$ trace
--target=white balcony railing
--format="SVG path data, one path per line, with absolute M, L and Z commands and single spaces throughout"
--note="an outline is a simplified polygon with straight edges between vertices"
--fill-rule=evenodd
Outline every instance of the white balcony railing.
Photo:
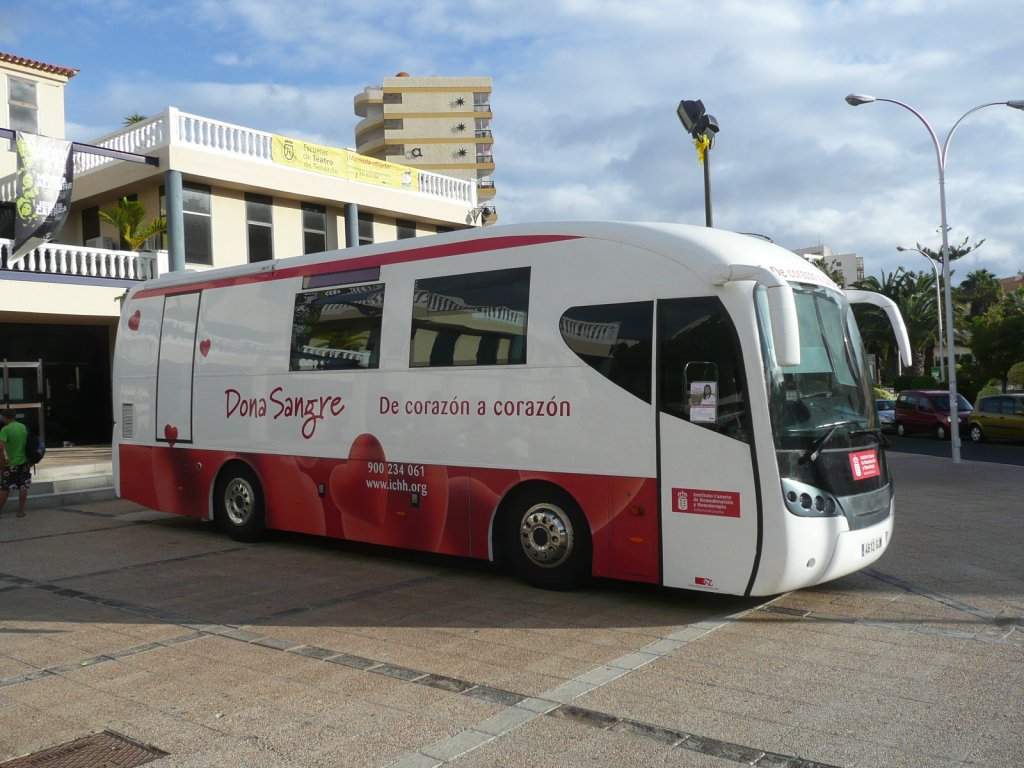
M 170 106 L 165 112 L 107 135 L 92 143 L 100 146 L 144 155 L 164 147 L 178 145 L 201 149 L 220 154 L 234 155 L 252 162 L 274 164 L 271 152 L 273 134 L 182 112 Z M 474 182 L 419 170 L 419 191 L 405 194 L 423 194 L 474 207 L 477 202 Z M 77 152 L 74 157 L 75 177 L 81 176 L 116 161 L 111 158 Z
M 38 247 L 11 265 L 10 258 L 13 248 L 13 241 L 0 238 L 0 271 L 14 271 L 26 273 L 42 273 L 83 277 L 93 277 L 126 280 L 143 280 L 156 277 L 159 271 L 157 254 L 143 253 L 53 243 Z

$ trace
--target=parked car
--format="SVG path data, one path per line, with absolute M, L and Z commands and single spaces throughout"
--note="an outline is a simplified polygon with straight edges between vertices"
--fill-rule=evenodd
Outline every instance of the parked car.
M 905 390 L 898 393 L 896 401 L 895 424 L 897 434 L 901 436 L 911 433 L 931 433 L 941 440 L 949 438 L 951 431 L 949 412 L 949 392 L 944 390 Z M 965 429 L 973 408 L 962 395 L 956 394 L 959 428 L 961 434 Z
M 1024 393 L 1008 393 L 1004 394 L 986 396 L 979 398 L 974 409 L 969 418 L 968 432 L 972 441 L 980 442 L 985 439 L 1024 440 Z
M 880 427 L 883 432 L 891 432 L 895 431 L 895 401 L 888 399 L 876 399 L 875 403 L 879 418 L 879 423 Z

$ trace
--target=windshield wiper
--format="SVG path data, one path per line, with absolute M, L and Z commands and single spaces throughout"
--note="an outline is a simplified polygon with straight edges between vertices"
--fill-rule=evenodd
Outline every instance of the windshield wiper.
M 841 427 L 861 423 L 856 420 L 847 420 L 832 424 L 830 430 L 822 437 L 815 441 L 799 459 L 798 464 L 803 464 L 816 461 L 825 444 L 829 441 L 835 432 Z

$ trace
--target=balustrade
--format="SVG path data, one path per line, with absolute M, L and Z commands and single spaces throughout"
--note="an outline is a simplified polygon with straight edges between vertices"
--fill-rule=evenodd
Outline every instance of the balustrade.
M 59 244 L 48 244 L 33 249 L 15 263 L 11 263 L 10 257 L 13 250 L 13 241 L 0 239 L 0 270 L 73 276 L 105 278 L 123 280 L 144 280 L 157 276 L 157 261 L 154 254 L 123 251 Z

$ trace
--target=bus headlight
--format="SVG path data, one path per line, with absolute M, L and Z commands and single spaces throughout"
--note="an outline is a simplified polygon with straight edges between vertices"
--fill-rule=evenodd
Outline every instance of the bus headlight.
M 827 492 L 809 485 L 785 478 L 782 482 L 782 488 L 785 502 L 789 511 L 795 515 L 811 517 L 829 517 L 838 515 L 840 511 L 838 503 L 834 496 Z

